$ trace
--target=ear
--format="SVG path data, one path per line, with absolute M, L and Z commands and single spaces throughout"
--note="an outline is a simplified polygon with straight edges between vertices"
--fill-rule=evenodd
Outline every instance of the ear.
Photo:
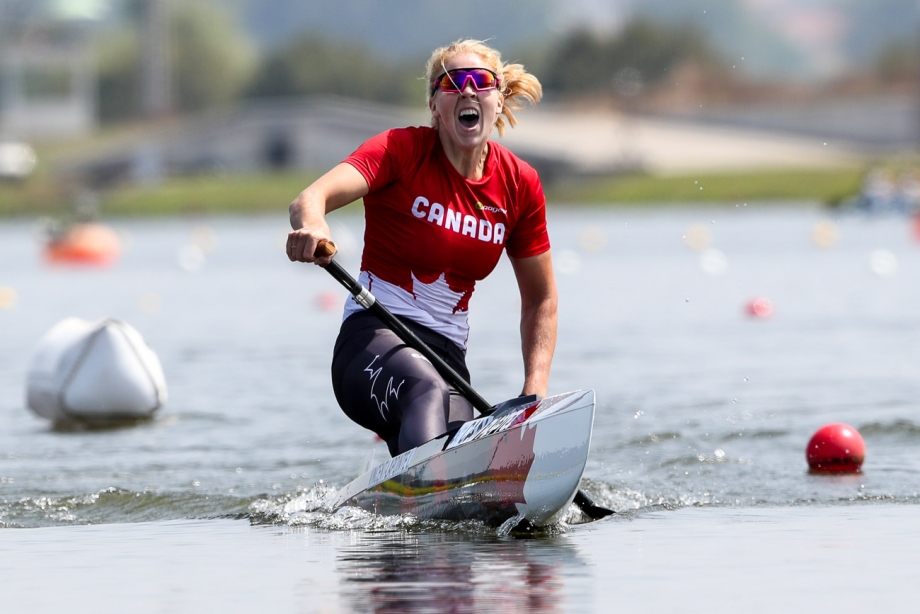
M 429 99 L 429 107 L 431 114 L 433 118 L 439 118 L 439 113 L 437 110 L 434 97 L 430 98 Z

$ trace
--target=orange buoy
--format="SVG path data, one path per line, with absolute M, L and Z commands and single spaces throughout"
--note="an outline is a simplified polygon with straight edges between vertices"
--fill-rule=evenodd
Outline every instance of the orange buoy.
M 44 253 L 47 261 L 53 264 L 68 264 L 105 266 L 113 263 L 120 254 L 120 242 L 115 232 L 106 226 L 93 223 L 80 223 L 71 227 L 62 234 L 53 238 L 45 247 Z
M 806 457 L 811 471 L 818 473 L 852 473 L 859 472 L 865 456 L 865 444 L 863 438 L 855 428 L 843 423 L 831 423 L 820 428 L 811 438 L 806 449 Z

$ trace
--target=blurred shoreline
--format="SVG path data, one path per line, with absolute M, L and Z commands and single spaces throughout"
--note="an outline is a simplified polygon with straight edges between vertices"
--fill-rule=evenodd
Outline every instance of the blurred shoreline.
M 0 183 L 0 216 L 65 216 L 78 214 L 81 207 L 97 216 L 283 212 L 290 201 L 315 178 L 350 153 L 363 140 L 392 126 L 425 125 L 429 119 L 424 111 L 332 99 L 279 101 L 228 109 L 199 116 L 126 126 L 77 141 L 39 145 L 39 171 L 24 180 Z M 895 149 L 875 150 L 851 142 L 770 130 L 721 125 L 685 118 L 625 114 L 600 107 L 582 108 L 550 104 L 518 112 L 519 125 L 495 139 L 538 168 L 551 202 L 568 204 L 725 203 L 764 201 L 836 203 L 856 194 L 869 167 L 877 161 L 915 156 Z
M 551 203 L 568 205 L 735 204 L 746 202 L 804 202 L 833 206 L 855 198 L 873 167 L 898 165 L 916 169 L 920 157 L 915 149 L 884 131 L 860 134 L 876 109 L 871 100 L 845 109 L 815 106 L 773 110 L 712 109 L 692 115 L 626 113 L 600 103 L 544 104 L 517 112 L 519 123 L 496 140 L 537 168 Z M 285 212 L 288 203 L 316 177 L 339 162 L 366 139 L 391 127 L 428 124 L 426 109 L 382 105 L 348 99 L 321 97 L 258 101 L 191 116 L 181 116 L 123 126 L 82 138 L 38 145 L 38 170 L 25 179 L 0 183 L 0 216 L 130 216 Z M 892 99 L 878 108 L 906 126 L 910 121 L 908 103 Z M 832 116 L 806 130 L 802 126 L 821 113 Z M 885 126 L 884 118 L 873 118 L 877 126 Z

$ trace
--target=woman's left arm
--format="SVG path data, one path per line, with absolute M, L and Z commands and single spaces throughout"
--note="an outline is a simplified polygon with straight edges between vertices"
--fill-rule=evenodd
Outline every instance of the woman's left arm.
M 540 255 L 522 258 L 511 258 L 521 297 L 521 322 L 520 326 L 525 377 L 522 395 L 535 394 L 546 396 L 548 388 L 550 369 L 557 336 L 557 308 L 558 298 L 552 264 L 551 253 L 548 251 Z

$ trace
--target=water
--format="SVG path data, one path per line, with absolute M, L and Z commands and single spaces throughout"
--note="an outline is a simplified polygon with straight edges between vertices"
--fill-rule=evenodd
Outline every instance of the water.
M 356 475 L 368 449 L 384 447 L 341 415 L 330 390 L 328 368 L 344 293 L 322 270 L 288 263 L 283 253 L 286 219 L 279 217 L 111 221 L 126 245 L 122 260 L 109 271 L 52 269 L 41 262 L 33 221 L 0 221 L 0 286 L 15 291 L 15 306 L 0 310 L 0 527 L 0 587 L 16 611 L 159 611 L 438 611 L 451 610 L 603 611 L 611 602 L 655 612 L 685 606 L 689 597 L 752 611 L 835 602 L 841 611 L 890 608 L 920 596 L 899 570 L 920 543 L 918 532 L 920 399 L 920 246 L 903 218 L 830 217 L 816 208 L 740 204 L 726 209 L 553 210 L 551 228 L 561 296 L 559 341 L 551 384 L 552 392 L 594 387 L 598 401 L 594 438 L 582 488 L 619 515 L 597 523 L 565 526 L 536 540 L 515 539 L 474 523 L 437 523 L 328 510 L 335 490 Z M 137 328 L 161 358 L 169 388 L 169 402 L 150 423 L 108 431 L 57 432 L 25 407 L 25 381 L 31 351 L 45 331 L 67 316 L 122 319 Z M 518 302 L 510 268 L 505 262 L 473 297 L 469 361 L 475 388 L 493 402 L 517 395 L 522 382 L 517 335 Z M 803 452 L 810 434 L 827 422 L 848 422 L 862 433 L 868 449 L 862 475 L 834 477 L 808 475 Z M 335 228 L 344 266 L 356 272 L 360 218 L 339 214 Z M 769 318 L 751 318 L 744 309 L 754 297 L 768 297 L 775 310 Z

